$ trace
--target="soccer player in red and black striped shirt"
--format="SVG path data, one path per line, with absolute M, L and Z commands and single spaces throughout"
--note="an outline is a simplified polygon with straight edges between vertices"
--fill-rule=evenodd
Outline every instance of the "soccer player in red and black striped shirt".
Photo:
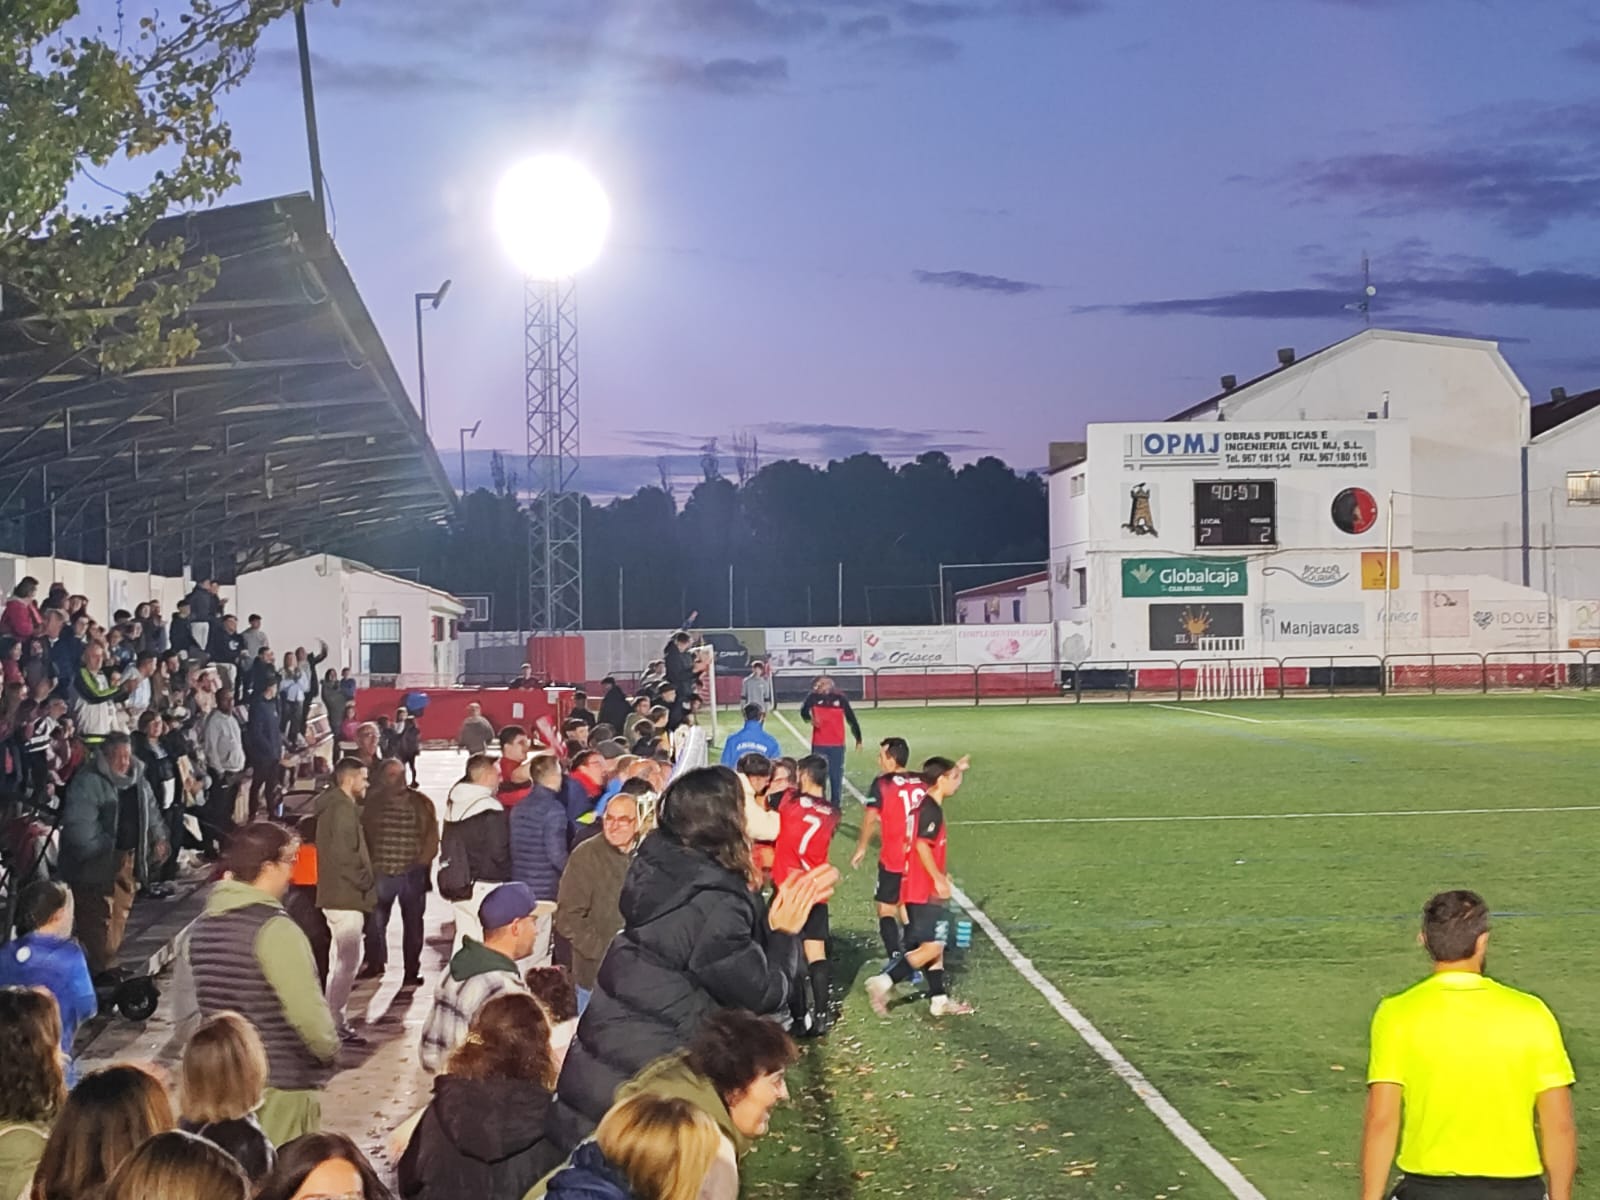
M 936 756 L 924 762 L 921 775 L 926 790 L 915 817 L 912 845 L 901 894 L 908 915 L 904 939 L 907 949 L 884 973 L 870 977 L 865 984 L 871 1006 L 880 1015 L 886 1015 L 888 998 L 894 986 L 909 979 L 918 970 L 927 978 L 931 1015 L 963 1015 L 973 1011 L 971 1006 L 952 999 L 946 992 L 943 943 L 936 934 L 940 919 L 945 919 L 952 888 L 946 865 L 947 839 L 943 805 L 959 789 L 970 760 L 953 761 Z
M 881 937 L 890 961 L 901 951 L 904 912 L 899 899 L 912 838 L 913 820 L 925 789 L 919 774 L 905 770 L 910 750 L 904 738 L 890 737 L 880 742 L 878 759 L 880 772 L 867 793 L 860 835 L 850 863 L 853 868 L 859 868 L 874 831 L 881 831 L 877 889 L 875 895 Z
M 823 792 L 828 765 L 820 756 L 811 755 L 798 760 L 799 792 L 787 795 L 778 810 L 780 829 L 775 843 L 772 876 L 774 885 L 781 889 L 790 878 L 827 863 L 832 838 L 840 819 L 839 811 L 828 803 Z M 826 1033 L 831 1025 L 831 964 L 827 957 L 829 915 L 827 903 L 814 904 L 801 931 L 802 947 L 806 964 L 806 980 L 795 979 L 791 1008 L 798 1026 L 817 1036 Z M 806 1002 L 806 983 L 810 991 L 810 1003 Z
M 848 698 L 836 689 L 834 682 L 829 676 L 821 676 L 814 683 L 812 692 L 805 698 L 800 710 L 801 719 L 812 724 L 812 752 L 826 759 L 829 770 L 829 800 L 835 809 L 841 808 L 846 746 L 845 730 L 847 723 L 857 749 L 862 748 L 862 732 Z

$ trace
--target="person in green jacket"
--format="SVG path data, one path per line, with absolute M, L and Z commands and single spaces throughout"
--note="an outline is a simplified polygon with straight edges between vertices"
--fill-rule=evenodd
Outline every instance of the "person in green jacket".
M 187 939 L 185 957 L 199 1016 L 205 1020 L 225 1011 L 239 1012 L 256 1028 L 267 1054 L 267 1086 L 256 1117 L 275 1146 L 321 1128 L 320 1090 L 328 1080 L 340 1046 L 333 1015 L 322 993 L 310 942 L 280 903 L 290 887 L 298 845 L 295 834 L 274 822 L 258 821 L 238 829 L 230 838 L 224 862 L 229 876 L 216 885 Z
M 687 1100 L 704 1111 L 717 1125 L 724 1144 L 703 1186 L 700 1200 L 736 1200 L 739 1195 L 738 1162 L 769 1129 L 772 1110 L 788 1096 L 784 1075 L 799 1057 L 795 1044 L 776 1023 L 743 1010 L 723 1009 L 708 1016 L 685 1051 L 656 1060 L 616 1090 L 613 1104 L 644 1094 Z M 554 1170 L 525 1194 L 524 1200 L 541 1200 Z
M 115 965 L 136 891 L 155 879 L 156 869 L 174 849 L 166 843 L 167 826 L 142 765 L 134 757 L 128 734 L 115 731 L 105 737 L 88 762 L 73 777 L 66 790 L 61 809 L 59 875 L 72 890 L 76 912 L 76 931 L 93 974 L 103 973 Z
M 318 864 L 317 905 L 327 921 L 332 939 L 326 996 L 342 1041 L 356 1046 L 366 1041 L 350 1027 L 345 1010 L 361 960 L 364 924 L 377 905 L 376 879 L 363 826 L 360 804 L 368 790 L 368 769 L 359 759 L 346 757 L 336 765 L 333 785 L 318 796 L 312 805 L 316 824 L 315 843 Z

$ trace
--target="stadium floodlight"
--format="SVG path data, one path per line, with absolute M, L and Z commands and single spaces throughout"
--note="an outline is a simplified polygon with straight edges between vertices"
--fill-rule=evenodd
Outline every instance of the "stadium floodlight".
M 533 490 L 529 505 L 529 624 L 537 634 L 566 634 L 582 629 L 582 498 L 573 486 L 579 463 L 580 414 L 574 277 L 597 259 L 611 224 L 611 206 L 603 188 L 584 166 L 560 155 L 544 154 L 520 162 L 505 172 L 494 197 L 493 220 L 507 255 L 524 276 L 526 476 Z
M 571 278 L 593 263 L 600 253 L 610 227 L 611 205 L 603 188 L 586 167 L 562 155 L 546 154 L 527 159 L 511 167 L 502 178 L 494 197 L 494 223 L 506 254 L 529 280 L 550 281 Z

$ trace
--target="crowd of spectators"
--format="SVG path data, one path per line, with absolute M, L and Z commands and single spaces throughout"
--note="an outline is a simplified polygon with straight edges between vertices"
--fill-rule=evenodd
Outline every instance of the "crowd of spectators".
M 418 727 L 406 717 L 362 727 L 303 816 L 283 809 L 269 780 L 256 804 L 239 787 L 302 738 L 316 657 L 287 653 L 280 669 L 258 620 L 241 633 L 205 584 L 185 604 L 193 646 L 136 710 L 125 678 L 106 673 L 110 644 L 89 620 L 71 702 L 109 706 L 107 725 L 59 789 L 28 798 L 39 813 L 60 812 L 61 852 L 28 882 L 17 910 L 22 935 L 0 950 L 0 1198 L 267 1197 L 581 1197 L 605 1200 L 722 1200 L 738 1195 L 738 1165 L 785 1096 L 784 1073 L 798 1053 L 784 1025 L 805 915 L 833 889 L 832 867 L 805 873 L 766 902 L 751 857 L 746 782 L 731 769 L 678 758 L 696 721 L 692 659 L 675 638 L 659 679 L 631 697 L 609 680 L 595 712 L 584 696 L 560 727 L 492 727 L 474 705 L 459 733 L 464 771 L 440 804 L 417 787 Z M 77 1073 L 69 1054 L 75 1029 L 94 1011 L 93 973 L 111 963 L 136 889 L 155 889 L 177 849 L 214 860 L 217 877 L 184 941 L 172 994 L 183 1050 L 175 1084 L 135 1063 Z M 391 1137 L 395 1192 L 354 1144 L 323 1129 L 322 1095 L 345 1053 L 374 1034 L 350 999 L 355 980 L 387 973 L 389 919 L 400 908 L 401 990 L 424 986 L 422 911 L 432 889 L 452 904 L 456 936 L 415 1046 L 419 1063 L 434 1075 L 430 1098 Z M 226 664 L 201 655 L 191 616 L 197 606 L 228 639 Z
M 20 580 L 0 613 L 0 806 L 8 916 L 24 886 L 38 879 L 57 879 L 71 890 L 78 939 L 96 976 L 114 969 L 135 898 L 167 899 L 182 867 L 216 861 L 233 826 L 265 811 L 279 812 L 286 782 L 310 745 L 307 735 L 314 699 L 337 698 L 341 717 L 355 695 L 355 680 L 329 671 L 316 683 L 327 648 L 274 650 L 257 614 L 241 630 L 212 579 L 202 579 L 168 617 L 155 599 L 99 619 L 88 599 L 54 583 L 41 599 L 37 579 Z

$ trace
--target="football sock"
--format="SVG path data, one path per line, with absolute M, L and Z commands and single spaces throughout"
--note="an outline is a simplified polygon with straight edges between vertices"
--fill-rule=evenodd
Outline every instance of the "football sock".
M 936 969 L 930 968 L 925 973 L 930 998 L 939 997 L 946 994 L 946 987 L 945 972 L 942 968 Z
M 901 950 L 901 928 L 896 918 L 892 916 L 880 916 L 879 921 L 880 935 L 889 958 L 893 959 Z
M 831 1015 L 831 992 L 832 966 L 830 960 L 825 959 L 809 964 L 808 971 L 811 985 L 813 1028 L 826 1029 Z
M 902 955 L 897 958 L 885 973 L 896 984 L 906 982 L 911 976 L 915 970 L 906 957 Z
M 806 979 L 804 975 L 795 977 L 792 981 L 789 1002 L 789 1008 L 794 1027 L 798 1030 L 803 1029 L 808 1008 L 806 992 Z

